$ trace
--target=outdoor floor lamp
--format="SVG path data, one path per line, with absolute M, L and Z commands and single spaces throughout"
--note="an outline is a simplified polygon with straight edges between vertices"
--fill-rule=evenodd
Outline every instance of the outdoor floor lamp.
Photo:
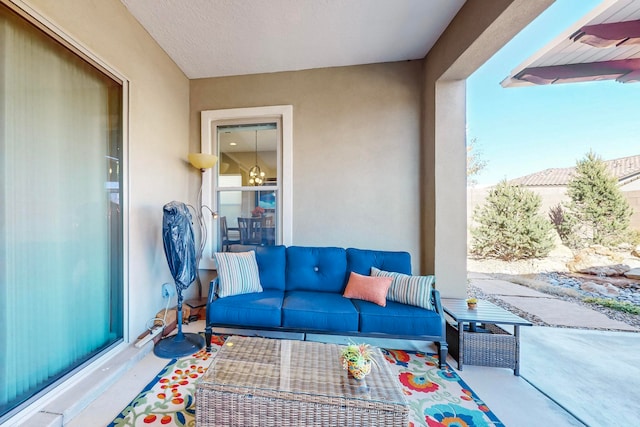
M 207 230 L 203 215 L 203 209 L 207 209 L 214 218 L 217 218 L 217 213 L 207 206 L 202 204 L 202 194 L 204 178 L 204 174 L 207 169 L 211 169 L 216 164 L 218 157 L 212 154 L 200 153 L 189 153 L 188 159 L 191 165 L 201 171 L 201 181 L 196 204 L 196 207 L 192 207 L 198 224 L 200 235 L 200 240 L 196 250 L 196 269 L 198 268 L 207 239 Z M 196 279 L 198 294 L 198 300 L 202 299 L 202 285 L 198 270 L 196 270 Z

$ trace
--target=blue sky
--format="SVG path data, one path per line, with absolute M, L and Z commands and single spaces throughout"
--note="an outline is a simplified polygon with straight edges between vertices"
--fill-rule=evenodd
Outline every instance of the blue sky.
M 640 83 L 623 84 L 611 81 L 508 88 L 501 88 L 500 83 L 513 69 L 556 37 L 600 2 L 595 0 L 558 0 L 467 80 L 467 139 L 476 138 L 480 158 L 488 162 L 487 166 L 476 178 L 479 186 L 493 185 L 502 179 L 512 179 L 552 167 L 571 167 L 591 149 L 605 160 L 640 154 Z

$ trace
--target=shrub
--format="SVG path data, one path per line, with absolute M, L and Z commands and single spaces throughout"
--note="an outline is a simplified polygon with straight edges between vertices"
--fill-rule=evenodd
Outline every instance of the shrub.
M 570 216 L 566 215 L 565 211 L 560 203 L 555 206 L 552 206 L 549 211 L 549 219 L 557 232 L 563 244 L 570 248 L 574 249 L 580 246 L 579 241 L 574 231 L 575 223 Z
M 573 231 L 573 225 L 571 220 L 565 213 L 564 209 L 562 208 L 562 204 L 558 203 L 558 204 L 549 208 L 549 218 L 564 245 L 571 247 L 573 246 L 569 244 L 573 239 L 574 234 Z
M 631 303 L 627 302 L 623 302 L 615 300 L 604 298 L 587 297 L 583 299 L 584 302 L 599 305 L 623 312 L 638 315 L 640 315 L 640 307 Z
M 575 225 L 572 230 L 587 244 L 612 245 L 621 241 L 628 229 L 632 212 L 631 208 L 618 187 L 618 180 L 610 174 L 603 161 L 595 153 L 591 152 L 577 163 L 575 176 L 568 182 L 567 193 L 571 200 L 568 206 L 568 215 Z
M 625 242 L 630 244 L 634 246 L 636 246 L 640 245 L 640 231 L 636 230 L 628 230 L 628 231 L 625 236 Z
M 506 260 L 510 260 L 545 257 L 553 247 L 553 241 L 550 234 L 552 225 L 538 213 L 541 203 L 540 196 L 531 191 L 515 185 L 510 185 L 503 180 L 490 191 L 484 204 L 475 209 L 473 217 L 478 226 L 471 228 L 472 240 L 471 253 L 482 258 L 496 258 Z

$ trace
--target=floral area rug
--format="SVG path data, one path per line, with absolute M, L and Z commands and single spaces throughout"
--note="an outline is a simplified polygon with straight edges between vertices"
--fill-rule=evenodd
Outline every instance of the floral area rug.
M 461 427 L 504 426 L 499 420 L 479 398 L 459 377 L 449 366 L 443 370 L 438 369 L 438 359 L 436 355 L 414 351 L 392 350 L 382 349 L 382 353 L 396 375 L 410 406 L 409 427 L 425 426 L 430 427 Z M 227 337 L 223 335 L 213 335 L 212 340 L 212 352 L 201 351 L 193 355 L 170 361 L 167 365 L 113 421 L 108 427 L 139 426 L 195 426 L 195 383 L 205 372 L 216 353 Z

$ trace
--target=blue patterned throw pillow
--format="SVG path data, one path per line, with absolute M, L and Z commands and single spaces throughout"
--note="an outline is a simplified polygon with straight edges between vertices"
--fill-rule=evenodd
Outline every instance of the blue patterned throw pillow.
M 391 277 L 393 280 L 387 294 L 387 299 L 393 301 L 420 307 L 431 310 L 433 310 L 431 299 L 431 293 L 435 280 L 435 276 L 431 275 L 425 276 L 413 276 L 400 273 L 384 271 L 371 266 L 371 276 L 386 277 Z
M 234 253 L 230 252 L 216 253 L 214 255 L 216 262 L 219 281 L 217 296 L 221 298 L 236 295 L 263 291 L 260 281 L 258 267 L 254 250 L 247 252 L 240 252 Z

